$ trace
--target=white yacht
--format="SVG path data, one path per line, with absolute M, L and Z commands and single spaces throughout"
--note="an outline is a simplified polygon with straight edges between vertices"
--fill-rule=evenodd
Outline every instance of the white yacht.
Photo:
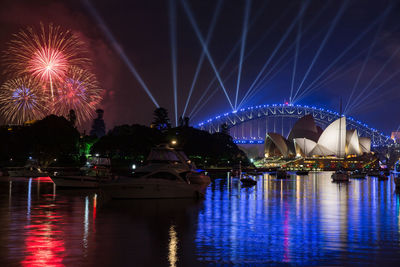
M 111 183 L 106 183 L 101 185 L 102 190 L 112 198 L 121 199 L 135 199 L 158 198 L 199 198 L 203 196 L 205 187 L 197 184 L 190 184 L 186 178 L 186 173 L 172 168 L 161 168 L 154 171 L 146 173 L 145 172 L 137 173 L 141 177 L 122 177 L 116 181 Z
M 42 171 L 39 167 L 33 166 L 25 166 L 23 167 L 11 167 L 7 169 L 8 176 L 11 177 L 30 177 L 30 178 L 47 176 L 49 174 L 46 172 Z
M 55 184 L 59 188 L 97 188 L 101 183 L 110 181 L 114 178 L 111 172 L 111 164 L 109 158 L 93 157 L 88 160 L 86 166 L 82 167 L 78 173 L 74 172 L 70 173 L 60 172 L 55 172 L 50 177 Z
M 172 168 L 181 172 L 186 172 L 186 179 L 192 184 L 208 185 L 211 182 L 210 177 L 196 170 L 195 164 L 190 161 L 186 154 L 182 150 L 173 148 L 167 145 L 163 145 L 152 149 L 147 159 L 148 164 L 136 170 L 136 172 L 140 172 L 142 170 L 146 170 L 150 168 L 155 169 L 162 167 Z
M 102 184 L 101 187 L 105 193 L 109 195 L 113 198 L 128 198 L 132 199 L 141 198 L 198 198 L 203 196 L 206 188 L 210 182 L 210 178 L 203 174 L 195 171 L 194 166 L 189 160 L 183 151 L 166 146 L 162 146 L 152 149 L 147 160 L 148 164 L 137 169 L 132 177 L 120 177 L 116 182 Z

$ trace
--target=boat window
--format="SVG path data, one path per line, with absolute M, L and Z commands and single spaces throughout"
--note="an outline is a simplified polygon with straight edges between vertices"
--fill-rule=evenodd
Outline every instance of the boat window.
M 167 172 L 157 172 L 159 173 L 155 173 L 147 177 L 150 178 L 160 179 L 171 180 L 177 180 L 177 177 L 171 173 Z
M 153 162 L 180 162 L 180 161 L 176 154 L 172 151 L 164 149 L 152 149 L 148 158 L 148 161 Z
M 177 152 L 182 159 L 183 157 L 183 159 L 186 163 L 189 159 L 185 153 L 181 150 L 178 150 Z

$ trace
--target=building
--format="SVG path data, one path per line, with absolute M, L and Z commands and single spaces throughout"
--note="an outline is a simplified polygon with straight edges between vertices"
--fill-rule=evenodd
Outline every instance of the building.
M 395 141 L 396 143 L 400 143 L 400 131 L 393 131 L 391 134 L 391 139 Z
M 265 142 L 265 157 L 281 157 L 285 158 L 304 157 L 315 157 L 315 156 L 344 158 L 350 156 L 360 156 L 366 153 L 370 153 L 371 147 L 371 139 L 366 137 L 360 137 L 355 129 L 346 130 L 346 118 L 342 117 L 334 121 L 324 130 L 316 125 L 313 116 L 309 114 L 299 119 L 295 124 L 289 134 L 287 139 L 281 135 L 276 133 L 268 133 Z

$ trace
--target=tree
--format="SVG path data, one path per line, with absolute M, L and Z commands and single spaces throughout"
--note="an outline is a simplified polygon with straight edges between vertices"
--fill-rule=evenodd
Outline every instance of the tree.
M 168 111 L 164 108 L 160 107 L 156 109 L 155 110 L 153 114 L 154 116 L 153 122 L 151 126 L 159 130 L 165 130 L 171 128 L 171 125 L 170 120 L 168 116 Z
M 96 112 L 98 116 L 97 118 L 93 120 L 92 128 L 90 132 L 91 137 L 92 136 L 96 136 L 99 138 L 100 138 L 105 135 L 105 123 L 103 118 L 104 112 L 105 111 L 101 109 L 97 109 Z
M 39 121 L 38 121 L 31 126 L 24 129 L 26 138 L 29 144 L 27 149 L 31 150 L 33 155 L 43 167 L 47 167 L 51 163 L 55 161 L 66 160 L 73 161 L 73 158 L 77 156 L 78 152 L 79 133 L 76 128 L 74 128 L 68 120 L 61 116 L 50 115 Z

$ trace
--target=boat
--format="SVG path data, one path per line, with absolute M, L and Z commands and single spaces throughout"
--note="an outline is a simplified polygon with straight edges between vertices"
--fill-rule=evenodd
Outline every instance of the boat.
M 334 182 L 349 182 L 349 176 L 347 172 L 342 170 L 337 170 L 339 171 L 334 172 L 331 177 Z
M 395 176 L 394 179 L 394 181 L 396 189 L 400 190 L 400 176 Z
M 285 179 L 290 178 L 290 176 L 286 171 L 282 169 L 278 169 L 276 173 L 276 178 L 279 179 Z
M 387 176 L 384 174 L 380 174 L 376 177 L 379 179 L 377 180 L 384 181 L 388 180 L 388 176 Z
M 366 177 L 366 173 L 363 172 L 359 170 L 356 170 L 350 173 L 350 178 L 355 179 L 365 179 Z
M 243 176 L 240 180 L 243 186 L 253 186 L 257 184 L 257 181 L 248 176 Z
M 378 170 L 372 170 L 368 171 L 368 176 L 376 176 L 376 177 L 380 175 L 380 171 Z
M 100 184 L 105 182 L 109 182 L 115 179 L 111 172 L 111 163 L 109 158 L 94 157 L 89 159 L 85 166 L 81 168 L 79 172 L 54 172 L 50 177 L 55 184 L 57 188 L 98 188 Z
M 305 170 L 298 170 L 297 172 L 296 170 L 296 175 L 303 176 L 310 174 L 309 173 L 309 171 Z
M 32 165 L 27 165 L 23 167 L 13 167 L 7 168 L 7 172 L 9 177 L 31 177 L 29 178 L 42 177 L 46 176 L 49 174 L 46 172 L 41 170 L 40 167 Z
M 131 176 L 120 177 L 119 179 L 113 182 L 100 185 L 102 190 L 112 198 L 123 199 L 161 198 L 200 198 L 204 196 L 205 190 L 210 183 L 210 177 L 196 170 L 194 165 L 187 157 L 183 151 L 166 145 L 162 145 L 152 149 L 147 159 L 147 164 L 141 167 L 137 168 Z
M 151 149 L 150 153 L 147 159 L 147 165 L 142 167 L 135 170 L 137 172 L 147 171 L 147 169 L 157 169 L 162 167 L 173 168 L 181 172 L 185 172 L 186 179 L 192 184 L 197 184 L 207 186 L 211 183 L 210 177 L 204 174 L 202 170 L 198 170 L 193 162 L 186 155 L 183 150 L 179 149 L 164 144 Z
M 204 196 L 205 187 L 200 184 L 191 184 L 186 175 L 185 171 L 164 166 L 146 173 L 142 170 L 136 173 L 136 176 L 132 177 L 120 177 L 117 181 L 103 184 L 100 187 L 105 194 L 115 199 L 148 199 L 171 198 L 200 198 Z
M 396 160 L 396 164 L 395 162 L 393 173 L 396 174 L 400 174 L 400 160 L 398 160 L 397 162 Z

